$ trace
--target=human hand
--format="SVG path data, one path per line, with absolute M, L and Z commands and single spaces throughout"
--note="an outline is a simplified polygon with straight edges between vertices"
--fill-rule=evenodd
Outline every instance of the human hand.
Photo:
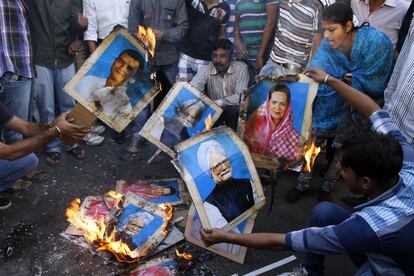
M 68 114 L 68 112 L 64 113 L 63 113 L 58 117 L 54 120 L 53 124 L 59 131 L 61 135 L 62 136 L 70 138 L 70 139 L 79 140 L 85 136 L 90 130 L 89 127 L 72 124 L 73 120 L 74 119 L 71 119 L 67 118 Z
M 155 36 L 156 40 L 160 40 L 164 37 L 164 33 L 163 32 L 159 30 L 153 29 L 153 32 Z
M 311 78 L 315 81 L 319 83 L 325 83 L 329 75 L 321 69 L 319 68 L 309 68 L 305 73 L 305 75 Z
M 247 57 L 247 51 L 244 45 L 239 39 L 235 39 L 235 43 L 236 53 L 238 57 L 239 58 L 243 58 Z
M 74 41 L 70 43 L 67 48 L 68 52 L 71 57 L 74 57 L 77 53 L 78 50 L 80 46 L 80 41 Z
M 86 30 L 88 26 L 88 18 L 81 13 L 78 13 L 77 16 L 77 22 L 80 27 L 82 30 Z
M 216 229 L 209 229 L 202 228 L 200 231 L 201 240 L 203 241 L 206 246 L 209 246 L 218 243 L 227 241 L 227 233 L 220 229 L 214 228 Z

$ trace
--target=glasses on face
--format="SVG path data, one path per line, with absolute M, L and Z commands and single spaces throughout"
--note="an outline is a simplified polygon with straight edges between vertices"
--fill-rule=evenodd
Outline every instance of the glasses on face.
M 227 159 L 224 160 L 218 163 L 210 169 L 214 171 L 218 170 L 218 169 L 223 167 L 223 166 L 227 168 L 228 167 L 230 166 L 230 161 Z

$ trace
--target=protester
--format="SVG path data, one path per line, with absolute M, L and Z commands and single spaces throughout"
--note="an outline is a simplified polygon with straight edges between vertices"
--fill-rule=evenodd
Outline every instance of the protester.
M 163 1 L 148 1 L 134 0 L 131 4 L 128 23 L 129 29 L 132 33 L 137 33 L 138 26 L 142 26 L 146 28 L 152 28 L 157 40 L 155 51 L 155 63 L 157 71 L 162 72 L 169 82 L 162 84 L 163 90 L 168 92 L 169 88 L 175 83 L 175 79 L 178 72 L 177 66 L 179 58 L 179 52 L 176 45 L 182 40 L 188 29 L 188 22 L 185 0 Z M 135 125 L 133 137 L 127 151 L 133 153 L 138 152 L 143 141 L 138 132 L 139 132 L 149 117 L 149 105 L 134 120 Z M 161 92 L 164 97 L 166 93 Z
M 219 0 L 186 0 L 189 23 L 189 29 L 181 44 L 181 52 L 178 67 L 178 79 L 190 81 L 201 67 L 208 64 L 211 60 L 211 52 L 213 47 L 219 38 L 225 38 L 226 25 L 229 19 L 230 9 L 229 5 L 225 1 Z
M 297 73 L 303 71 L 311 58 L 318 48 L 323 37 L 321 25 L 321 13 L 324 8 L 332 4 L 332 0 L 300 0 L 296 1 L 286 0 L 279 1 L 279 16 L 274 39 L 274 44 L 270 56 L 270 58 L 261 70 L 259 75 L 264 76 L 273 76 L 275 77 L 289 73 Z
M 268 55 L 275 29 L 277 9 L 277 5 L 278 1 L 274 0 L 239 0 L 236 4 L 236 14 L 234 28 L 234 41 L 238 57 L 249 62 L 255 69 L 257 74 L 263 66 L 268 57 Z
M 206 91 L 207 96 L 211 98 L 218 105 L 223 109 L 223 113 L 217 121 L 215 125 L 219 125 L 224 122 L 229 127 L 236 131 L 238 118 L 240 101 L 242 93 L 248 86 L 249 76 L 246 64 L 242 62 L 232 60 L 233 52 L 233 44 L 227 39 L 219 39 L 213 47 L 211 57 L 212 55 L 212 63 L 201 67 L 190 83 L 194 87 L 201 91 Z
M 369 117 L 374 132 L 360 133 L 345 142 L 341 150 L 342 154 L 341 161 L 342 168 L 341 173 L 351 192 L 367 195 L 370 201 L 355 208 L 353 213 L 337 205 L 327 202 L 321 203 L 313 209 L 310 227 L 285 234 L 265 233 L 244 234 L 226 233 L 220 229 L 201 229 L 201 238 L 207 246 L 222 242 L 228 242 L 249 247 L 278 250 L 292 250 L 296 252 L 306 252 L 304 266 L 294 273 L 288 273 L 284 275 L 323 275 L 325 255 L 338 254 L 347 254 L 358 268 L 356 275 L 414 275 L 414 255 L 413 251 L 414 241 L 412 234 L 414 227 L 413 215 L 414 151 L 391 120 L 387 112 L 381 109 L 370 97 L 319 69 L 311 69 L 307 74 L 316 81 L 332 87 L 351 105 L 364 116 Z
M 235 8 L 237 0 L 228 0 L 226 1 L 229 5 L 230 9 L 230 13 L 228 21 L 226 27 L 226 38 L 230 40 L 230 41 L 234 43 L 234 31 L 235 15 L 236 13 Z
M 336 3 L 324 9 L 322 23 L 325 38 L 311 62 L 310 66 L 323 68 L 329 74 L 340 79 L 345 79 L 351 83 L 353 87 L 368 95 L 381 105 L 383 104 L 383 94 L 392 71 L 393 61 L 393 50 L 391 42 L 383 33 L 373 28 L 364 26 L 356 28 L 352 21 L 353 15 L 351 8 L 344 4 Z M 336 149 L 341 147 L 343 141 L 348 135 L 368 128 L 368 121 L 357 114 L 350 106 L 345 104 L 343 100 L 332 87 L 322 84 L 318 86 L 318 91 L 314 104 L 312 118 L 313 135 L 319 145 L 328 137 L 334 137 L 332 148 Z M 339 168 L 337 160 L 334 156 L 330 163 L 320 190 L 319 201 L 331 201 L 331 189 L 339 176 Z M 297 201 L 310 187 L 311 173 L 301 173 L 298 180 L 298 185 L 287 193 L 286 198 L 288 202 Z
M 66 137 L 77 140 L 81 139 L 88 131 L 86 127 L 74 125 L 67 121 L 67 113 L 62 114 L 49 124 L 31 123 L 16 116 L 6 108 L 7 107 L 0 102 L 0 129 L 6 128 L 11 129 L 27 137 L 11 145 L 0 143 L 0 210 L 4 210 L 11 206 L 11 201 L 1 193 L 13 186 L 16 181 L 30 172 L 36 169 L 38 162 L 36 155 L 32 152 L 46 144 L 53 139 Z M 25 189 L 29 185 L 17 187 L 15 189 Z
M 73 36 L 77 29 L 85 26 L 79 26 L 78 22 L 83 22 L 83 20 L 79 20 L 79 16 L 73 16 L 72 10 L 73 6 L 72 1 L 66 0 L 55 2 L 42 0 L 38 1 L 26 1 L 33 41 L 35 67 L 37 76 L 34 80 L 33 87 L 33 98 L 37 105 L 39 112 L 40 122 L 45 123 L 52 121 L 57 115 L 68 111 L 73 108 L 75 103 L 72 97 L 63 91 L 65 84 L 74 76 L 75 72 L 73 61 L 73 52 L 71 52 L 71 45 L 75 40 Z M 46 163 L 51 166 L 59 165 L 61 152 L 59 139 L 53 139 L 46 146 Z M 67 152 L 74 157 L 78 159 L 85 159 L 85 151 L 76 144 L 74 146 L 66 148 Z
M 358 21 L 358 27 L 367 22 L 371 26 L 386 34 L 391 41 L 394 49 L 395 49 L 398 38 L 398 34 L 404 17 L 408 8 L 409 4 L 406 0 L 367 0 L 369 1 L 362 0 L 351 0 L 351 7 Z

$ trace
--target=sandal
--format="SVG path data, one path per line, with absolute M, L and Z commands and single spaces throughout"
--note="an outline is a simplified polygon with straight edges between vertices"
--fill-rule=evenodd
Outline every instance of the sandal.
M 46 155 L 46 161 L 47 165 L 52 166 L 56 166 L 60 165 L 60 155 L 62 155 L 58 152 L 47 152 Z
M 85 151 L 80 147 L 78 146 L 68 151 L 68 153 L 74 157 L 75 158 L 79 160 L 83 160 L 85 157 Z
M 19 179 L 12 185 L 11 190 L 16 191 L 24 190 L 31 186 L 32 182 L 23 178 L 22 178 L 20 179 Z
M 40 183 L 46 181 L 49 177 L 49 176 L 46 172 L 42 171 L 35 171 L 33 175 L 29 177 L 30 176 L 26 176 L 22 177 L 26 180 L 30 181 L 34 183 Z

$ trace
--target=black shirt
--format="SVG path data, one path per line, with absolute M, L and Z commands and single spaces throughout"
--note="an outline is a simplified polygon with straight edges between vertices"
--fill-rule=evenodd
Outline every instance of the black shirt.
M 226 2 L 219 0 L 219 4 L 208 9 L 205 3 L 201 0 L 197 1 L 191 0 L 186 0 L 189 24 L 189 28 L 187 33 L 182 42 L 182 52 L 187 55 L 193 58 L 211 61 L 211 56 L 212 48 L 218 39 L 221 26 L 226 25 L 229 18 L 230 8 Z

